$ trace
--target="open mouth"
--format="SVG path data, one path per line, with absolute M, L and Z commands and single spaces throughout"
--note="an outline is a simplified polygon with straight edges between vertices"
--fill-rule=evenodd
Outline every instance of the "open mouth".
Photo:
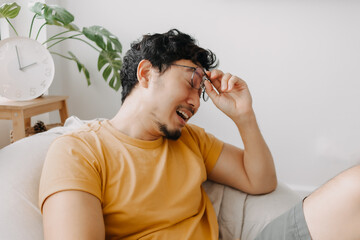
M 177 115 L 178 115 L 183 119 L 186 121 L 189 119 L 189 116 L 184 112 L 180 110 L 178 110 L 176 111 Z

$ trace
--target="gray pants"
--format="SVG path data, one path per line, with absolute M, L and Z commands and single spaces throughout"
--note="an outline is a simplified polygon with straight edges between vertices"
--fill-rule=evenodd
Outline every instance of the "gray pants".
M 311 238 L 305 219 L 303 211 L 303 201 L 301 201 L 292 208 L 280 216 L 275 219 L 267 225 L 261 233 L 257 236 L 255 240 L 311 240 Z

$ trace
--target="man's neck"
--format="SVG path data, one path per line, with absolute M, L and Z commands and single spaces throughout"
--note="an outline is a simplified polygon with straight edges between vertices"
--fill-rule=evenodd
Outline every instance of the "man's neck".
M 156 127 L 156 124 L 152 120 L 151 115 L 145 107 L 140 103 L 125 101 L 116 115 L 110 121 L 113 127 L 114 127 L 121 132 L 126 135 L 133 138 L 149 141 L 153 141 L 163 136 L 161 134 Z

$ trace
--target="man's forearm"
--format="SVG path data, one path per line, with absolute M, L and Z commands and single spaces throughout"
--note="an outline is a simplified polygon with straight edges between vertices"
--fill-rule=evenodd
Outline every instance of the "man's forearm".
M 240 134 L 243 141 L 244 147 L 244 167 L 247 174 L 250 182 L 254 189 L 260 189 L 261 191 L 268 192 L 272 191 L 276 188 L 277 182 L 275 167 L 273 159 L 270 151 L 261 133 L 258 125 L 256 120 L 255 113 L 252 111 L 247 114 L 247 115 L 235 120 L 234 121 L 238 128 Z

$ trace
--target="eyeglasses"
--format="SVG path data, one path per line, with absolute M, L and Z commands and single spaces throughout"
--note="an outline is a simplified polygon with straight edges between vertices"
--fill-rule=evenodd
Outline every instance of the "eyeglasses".
M 207 81 L 211 82 L 210 78 L 208 76 L 204 70 L 203 68 L 197 67 L 193 67 L 184 65 L 176 64 L 170 64 L 172 65 L 181 67 L 188 68 L 193 70 L 190 82 L 191 87 L 197 90 L 201 90 L 199 96 L 202 97 L 205 102 L 209 99 L 209 97 L 206 93 L 205 89 L 205 85 L 204 82 Z

